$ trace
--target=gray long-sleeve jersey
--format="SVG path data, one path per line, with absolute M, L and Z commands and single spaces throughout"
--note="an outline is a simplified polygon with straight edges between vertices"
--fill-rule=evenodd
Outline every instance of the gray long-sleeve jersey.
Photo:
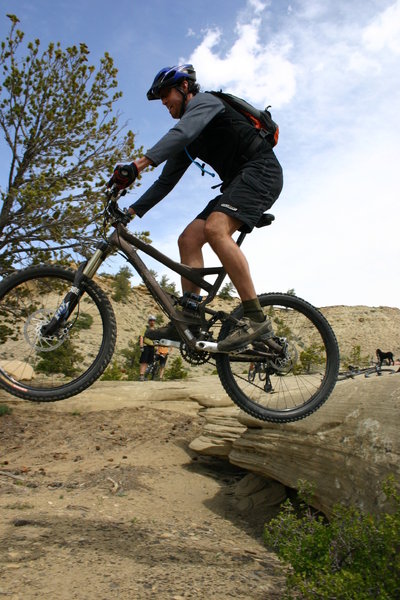
M 132 206 L 138 216 L 142 216 L 169 193 L 175 186 L 191 163 L 190 159 L 184 149 L 197 139 L 206 126 L 219 114 L 225 111 L 223 103 L 213 95 L 204 93 L 198 93 L 190 100 L 182 117 L 175 126 L 168 131 L 153 147 L 146 151 L 145 156 L 151 160 L 156 167 L 167 160 L 160 176 L 153 184 Z

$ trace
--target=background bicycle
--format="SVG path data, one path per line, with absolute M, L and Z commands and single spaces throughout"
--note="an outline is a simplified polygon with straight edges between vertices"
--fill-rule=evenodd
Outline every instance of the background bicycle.
M 366 367 L 356 367 L 350 365 L 346 371 L 340 371 L 338 374 L 338 381 L 349 379 L 353 379 L 357 376 L 362 375 L 367 378 L 373 376 L 373 375 L 377 376 L 388 375 L 395 373 L 395 369 L 393 369 L 386 367 L 382 367 L 379 363 L 375 363 Z

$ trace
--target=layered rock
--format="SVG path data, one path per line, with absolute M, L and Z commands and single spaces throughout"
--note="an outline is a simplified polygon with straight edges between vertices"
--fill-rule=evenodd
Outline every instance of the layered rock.
M 315 490 L 314 506 L 329 515 L 334 505 L 340 503 L 357 505 L 367 511 L 378 512 L 384 508 L 386 499 L 381 486 L 390 473 L 400 483 L 400 444 L 399 437 L 400 413 L 400 373 L 369 379 L 358 379 L 339 382 L 330 398 L 323 407 L 306 419 L 293 423 L 280 425 L 257 421 L 232 407 L 201 409 L 206 421 L 202 435 L 192 443 L 191 448 L 208 455 L 225 456 L 230 462 L 253 473 L 275 480 L 291 488 L 298 488 L 300 480 L 305 480 L 313 485 Z

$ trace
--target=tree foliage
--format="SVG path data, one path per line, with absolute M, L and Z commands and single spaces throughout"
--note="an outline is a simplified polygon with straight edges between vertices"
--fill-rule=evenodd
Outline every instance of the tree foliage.
M 24 34 L 18 27 L 19 19 L 14 15 L 7 15 L 11 22 L 10 33 L 0 46 L 0 131 L 11 156 L 7 181 L 1 182 L 0 193 L 0 276 L 24 262 L 36 262 L 53 258 L 67 258 L 87 240 L 93 230 L 93 220 L 101 210 L 102 194 L 99 194 L 116 163 L 136 157 L 141 149 L 135 150 L 135 135 L 130 131 L 124 134 L 118 123 L 119 115 L 114 113 L 114 105 L 121 95 L 117 88 L 117 71 L 109 54 L 105 52 L 97 68 L 89 63 L 89 48 L 83 43 L 62 49 L 59 43 L 52 43 L 41 53 L 39 39 L 27 43 L 25 53 L 22 47 Z
M 236 292 L 236 290 L 232 282 L 227 282 L 221 289 L 219 295 L 218 293 L 218 297 L 224 300 L 229 300 L 233 299 Z
M 128 300 L 131 289 L 130 278 L 132 277 L 132 273 L 129 267 L 121 267 L 118 272 L 115 276 L 112 283 L 113 291 L 112 299 L 117 302 L 125 302 Z
M 176 286 L 174 282 L 169 280 L 168 276 L 164 274 L 159 281 L 159 284 L 162 289 L 168 293 L 173 294 L 177 294 Z

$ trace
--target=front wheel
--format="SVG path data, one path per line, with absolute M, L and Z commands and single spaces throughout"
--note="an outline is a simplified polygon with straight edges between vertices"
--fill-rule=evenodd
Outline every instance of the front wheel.
M 110 303 L 103 291 L 92 280 L 85 280 L 82 284 L 84 292 L 68 320 L 51 335 L 43 335 L 43 329 L 53 318 L 73 284 L 75 273 L 70 270 L 51 265 L 28 268 L 15 273 L 0 283 L 0 386 L 15 396 L 34 401 L 52 401 L 67 398 L 83 391 L 98 379 L 108 364 L 114 351 L 116 336 L 116 320 Z
M 280 423 L 295 421 L 306 417 L 315 411 L 327 400 L 336 383 L 339 365 L 339 353 L 336 338 L 327 320 L 318 310 L 304 300 L 288 294 L 271 293 L 260 295 L 259 299 L 265 315 L 271 322 L 274 333 L 271 346 L 261 340 L 255 340 L 247 349 L 233 353 L 216 355 L 216 365 L 221 382 L 231 399 L 242 409 L 257 419 Z M 258 361 L 260 372 L 266 373 L 268 385 L 264 385 L 256 378 L 249 377 L 250 365 Z M 219 342 L 229 334 L 232 325 L 227 321 L 220 330 Z M 241 307 L 232 314 L 236 318 L 243 316 Z

